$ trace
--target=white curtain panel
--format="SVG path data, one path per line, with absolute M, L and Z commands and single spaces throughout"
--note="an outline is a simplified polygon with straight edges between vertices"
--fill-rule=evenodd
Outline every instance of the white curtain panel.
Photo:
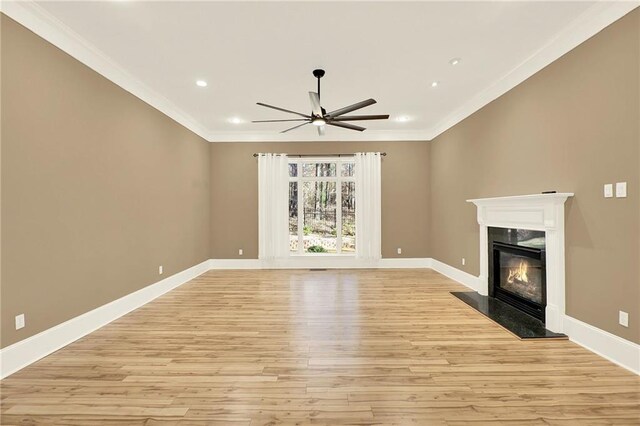
M 380 153 L 355 153 L 356 198 L 356 250 L 358 259 L 376 260 L 381 258 L 381 158 Z
M 260 154 L 258 158 L 259 193 L 259 258 L 266 260 L 280 259 L 289 256 L 288 207 L 289 188 L 288 165 L 287 155 L 282 154 Z

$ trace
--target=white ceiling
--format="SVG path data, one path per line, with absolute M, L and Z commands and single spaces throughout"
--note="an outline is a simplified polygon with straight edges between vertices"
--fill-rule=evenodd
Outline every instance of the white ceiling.
M 583 40 L 567 40 L 597 17 L 605 18 L 606 7 L 597 2 L 266 2 L 138 2 L 132 1 L 66 2 L 48 1 L 29 6 L 57 27 L 121 72 L 120 78 L 128 79 L 128 85 L 147 94 L 139 96 L 211 140 L 320 140 L 313 125 L 280 136 L 279 132 L 288 124 L 251 124 L 250 119 L 287 119 L 289 115 L 255 105 L 259 101 L 306 113 L 310 111 L 307 92 L 316 89 L 312 69 L 322 67 L 328 72 L 322 81 L 322 104 L 328 111 L 372 97 L 379 103 L 357 113 L 392 115 L 389 121 L 366 122 L 364 133 L 329 127 L 323 140 L 429 139 L 507 90 Z M 199 78 L 208 81 L 206 89 L 194 85 Z M 239 125 L 228 122 L 234 116 L 246 121 Z M 448 64 L 453 57 L 463 58 L 458 66 Z M 395 122 L 398 116 L 411 117 L 410 122 Z M 433 81 L 441 82 L 437 88 L 430 87 Z

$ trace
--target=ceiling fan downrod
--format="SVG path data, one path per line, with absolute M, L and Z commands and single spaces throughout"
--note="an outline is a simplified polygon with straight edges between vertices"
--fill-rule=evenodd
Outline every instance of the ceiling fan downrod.
M 325 74 L 325 70 L 321 69 L 315 69 L 313 72 L 314 77 L 318 78 L 317 79 L 317 89 L 318 97 L 320 100 L 320 80 Z

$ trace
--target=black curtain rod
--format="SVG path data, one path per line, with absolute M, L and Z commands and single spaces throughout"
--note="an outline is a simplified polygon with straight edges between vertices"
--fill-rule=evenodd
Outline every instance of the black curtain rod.
M 297 157 L 301 158 L 306 157 L 352 157 L 356 155 L 354 154 L 287 154 L 287 156 L 292 157 Z M 380 155 L 384 157 L 388 154 L 385 152 L 380 153 Z M 259 155 L 258 153 L 254 153 L 252 157 L 258 157 Z

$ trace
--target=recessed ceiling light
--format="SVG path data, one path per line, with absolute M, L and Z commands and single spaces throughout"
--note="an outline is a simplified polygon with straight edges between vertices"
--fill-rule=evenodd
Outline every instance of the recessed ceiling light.
M 233 117 L 228 120 L 228 121 L 233 124 L 240 124 L 244 122 L 245 121 L 240 118 L 236 117 Z
M 457 65 L 461 62 L 461 58 L 454 58 L 450 60 L 449 63 L 454 66 Z
M 431 83 L 431 87 L 435 88 L 439 86 L 439 82 L 438 81 L 434 81 Z
M 395 121 L 400 122 L 406 122 L 410 121 L 410 117 L 406 116 L 399 116 L 395 118 Z
M 208 83 L 206 81 L 202 80 L 197 80 L 196 83 L 197 86 L 202 87 L 207 87 Z

